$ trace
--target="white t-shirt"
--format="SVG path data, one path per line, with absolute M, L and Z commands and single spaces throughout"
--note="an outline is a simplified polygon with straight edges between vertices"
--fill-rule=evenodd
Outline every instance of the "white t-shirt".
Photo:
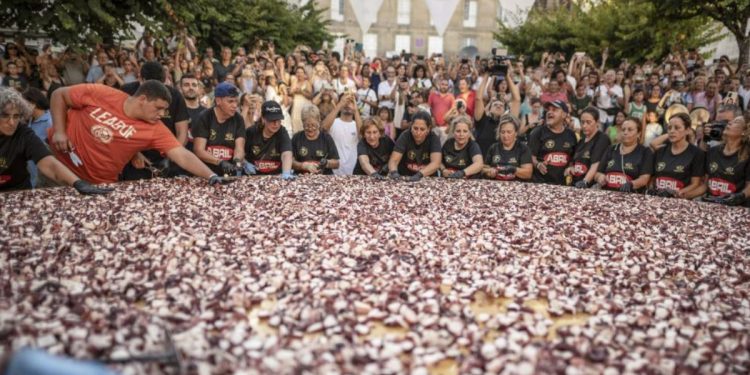
M 333 87 L 337 94 L 340 95 L 344 93 L 347 89 L 351 92 L 355 92 L 356 90 L 356 85 L 354 81 L 349 79 L 346 80 L 346 83 L 342 83 L 339 79 L 335 79 L 333 83 Z
M 379 84 L 378 89 L 378 98 L 385 96 L 389 96 L 394 88 L 397 86 L 397 82 L 394 80 L 393 84 L 390 84 L 387 79 Z M 394 102 L 389 99 L 385 100 L 381 100 L 379 104 L 380 107 L 385 107 L 390 109 L 394 109 Z
M 374 90 L 369 88 L 365 89 L 361 89 L 357 90 L 357 105 L 360 111 L 360 114 L 364 117 L 371 117 L 371 106 L 363 101 L 366 100 L 372 102 L 377 102 L 377 96 Z
M 333 170 L 334 175 L 352 175 L 357 159 L 357 145 L 359 140 L 355 121 L 346 122 L 336 117 L 329 132 L 335 143 L 339 156 L 340 167 Z

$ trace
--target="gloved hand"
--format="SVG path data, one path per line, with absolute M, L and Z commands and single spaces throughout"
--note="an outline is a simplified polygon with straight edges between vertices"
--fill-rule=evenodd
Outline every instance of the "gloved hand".
M 283 171 L 280 177 L 281 177 L 282 180 L 290 181 L 296 179 L 296 177 L 291 170 L 287 171 Z
M 388 177 L 392 179 L 397 179 L 401 177 L 398 171 L 394 170 L 394 171 L 389 172 Z
M 582 189 L 586 189 L 590 187 L 589 183 L 583 179 L 574 184 L 574 187 L 577 188 Z
M 408 182 L 416 182 L 420 180 L 423 176 L 423 174 L 422 173 L 418 171 L 413 175 L 408 178 Z
M 115 190 L 114 188 L 102 187 L 97 186 L 90 183 L 84 180 L 80 179 L 74 182 L 73 186 L 80 194 L 87 195 L 98 195 L 107 194 Z
M 460 179 L 465 177 L 465 172 L 462 170 L 458 170 L 444 177 L 454 179 Z
M 320 160 L 319 165 L 319 169 L 321 170 L 325 169 L 328 163 L 328 160 L 325 158 L 324 158 Z
M 233 180 L 226 179 L 215 174 L 210 177 L 208 181 L 209 185 L 213 186 L 218 185 L 226 185 L 231 183 L 235 181 Z
M 243 170 L 246 175 L 253 175 L 257 174 L 257 170 L 255 166 L 251 163 L 246 161 L 243 164 Z
M 743 192 L 739 192 L 731 194 L 730 194 L 726 196 L 721 199 L 721 203 L 726 205 L 729 206 L 736 206 L 740 205 L 744 203 L 746 199 Z
M 715 196 L 708 194 L 704 195 L 701 199 L 702 201 L 711 203 L 724 204 L 724 200 L 726 198 L 723 196 Z
M 219 164 L 220 169 L 226 174 L 233 174 L 235 173 L 237 168 L 236 167 L 233 163 L 226 160 L 222 160 Z
M 659 196 L 659 191 L 658 189 L 648 188 L 645 192 L 646 195 L 655 196 Z
M 165 173 L 170 169 L 171 165 L 171 160 L 165 157 L 162 160 L 157 163 L 155 167 L 162 172 L 163 175 Z
M 626 182 L 620 186 L 619 191 L 621 192 L 632 193 L 634 190 L 632 182 L 628 181 Z
M 677 195 L 675 191 L 668 189 L 661 189 L 663 190 L 658 190 L 658 196 L 668 198 L 672 198 L 676 196 Z
M 517 171 L 517 167 L 513 165 L 505 165 L 501 166 L 498 166 L 497 169 L 498 174 L 507 175 L 515 175 L 516 171 Z
M 379 174 L 384 175 L 384 176 L 388 174 L 388 167 L 387 162 L 386 164 L 382 166 L 378 172 Z
M 383 175 L 377 172 L 374 173 L 369 176 L 376 180 L 385 180 L 386 177 Z

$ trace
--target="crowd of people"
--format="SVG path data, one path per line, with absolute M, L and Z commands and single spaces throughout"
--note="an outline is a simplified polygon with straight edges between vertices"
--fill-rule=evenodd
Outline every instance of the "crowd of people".
M 390 58 L 367 57 L 347 44 L 342 54 L 299 46 L 286 55 L 277 53 L 272 42 L 258 42 L 251 47 L 197 50 L 197 41 L 182 32 L 164 41 L 145 33 L 132 49 L 100 45 L 84 56 L 70 48 L 56 55 L 48 45 L 37 51 L 24 45 L 22 38 L 4 45 L 0 69 L 4 88 L 0 92 L 0 190 L 68 184 L 85 193 L 105 193 L 110 190 L 94 184 L 157 177 L 202 176 L 214 183 L 229 183 L 229 176 L 276 174 L 291 180 L 298 174 L 370 175 L 375 179 L 395 178 L 412 181 L 430 176 L 524 181 L 628 192 L 750 206 L 750 126 L 744 114 L 750 100 L 750 68 L 734 66 L 725 56 L 709 64 L 694 50 L 671 54 L 665 60 L 631 64 L 625 59 L 617 66 L 607 67 L 608 51 L 603 52 L 598 66 L 587 54 L 544 53 L 538 66 L 525 65 L 525 59 L 493 55 L 457 56 L 402 54 Z

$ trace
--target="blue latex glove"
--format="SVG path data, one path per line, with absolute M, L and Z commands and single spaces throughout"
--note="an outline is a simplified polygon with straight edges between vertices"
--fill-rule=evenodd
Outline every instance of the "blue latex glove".
M 252 163 L 245 161 L 243 165 L 243 169 L 245 174 L 248 175 L 255 175 L 257 174 L 257 170 L 256 167 Z
M 296 179 L 296 177 L 291 170 L 289 171 L 283 171 L 281 175 L 281 179 L 284 180 L 292 180 Z

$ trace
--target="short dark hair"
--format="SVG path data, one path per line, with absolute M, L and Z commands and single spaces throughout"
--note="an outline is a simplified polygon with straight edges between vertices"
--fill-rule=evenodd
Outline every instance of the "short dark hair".
M 182 75 L 180 79 L 180 83 L 182 83 L 183 80 L 188 79 L 194 79 L 198 80 L 198 77 L 193 73 L 186 73 Z
M 165 78 L 164 70 L 162 65 L 158 62 L 154 61 L 150 61 L 144 63 L 141 67 L 140 73 L 142 80 L 156 80 L 160 82 L 164 82 Z
M 141 84 L 133 96 L 136 97 L 144 95 L 149 101 L 154 100 L 161 99 L 166 101 L 171 104 L 172 100 L 172 97 L 170 92 L 167 88 L 162 82 L 155 80 L 147 80 Z
M 594 107 L 590 106 L 582 110 L 581 114 L 590 114 L 597 123 L 599 121 L 600 113 L 598 109 Z
M 49 109 L 49 101 L 46 95 L 40 90 L 34 87 L 29 87 L 24 91 L 22 95 L 24 99 L 38 108 L 45 111 Z

